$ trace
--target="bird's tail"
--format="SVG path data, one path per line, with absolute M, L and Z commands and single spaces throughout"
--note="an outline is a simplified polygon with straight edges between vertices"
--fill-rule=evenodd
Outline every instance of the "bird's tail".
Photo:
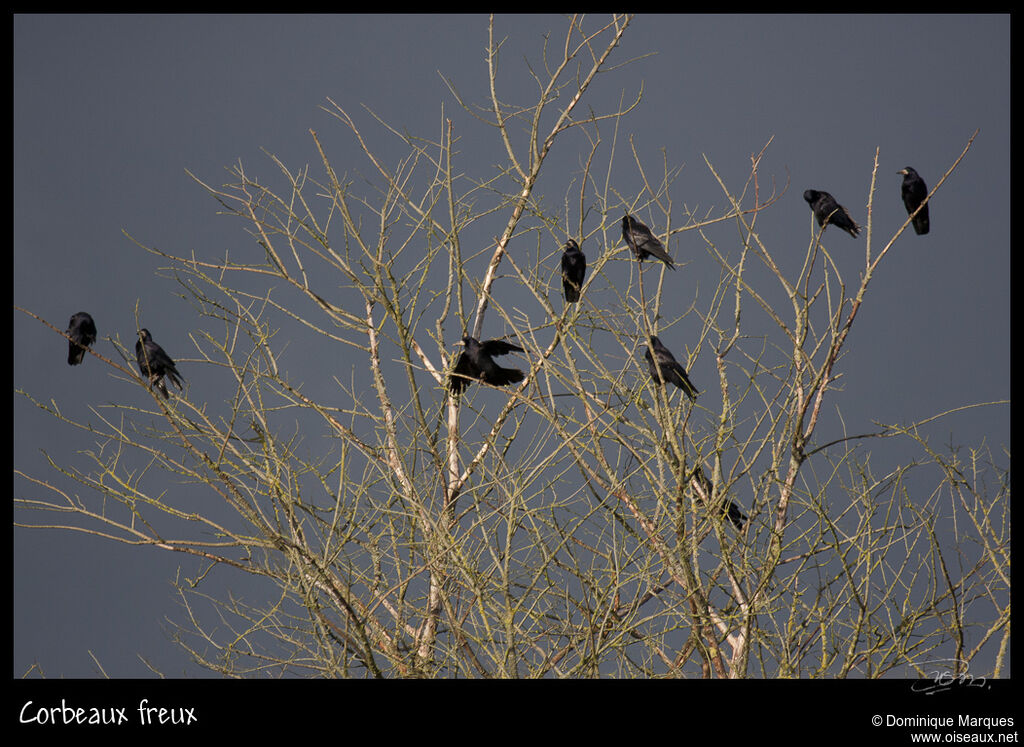
M 171 380 L 174 385 L 180 390 L 183 391 L 183 386 L 180 378 L 180 374 L 175 371 L 167 371 L 167 378 Z
M 165 384 L 162 377 L 158 377 L 152 382 L 156 387 L 161 392 L 165 399 L 169 399 L 169 393 Z
M 695 401 L 699 391 L 690 381 L 687 376 L 683 376 L 682 380 L 684 384 L 684 391 L 691 401 Z

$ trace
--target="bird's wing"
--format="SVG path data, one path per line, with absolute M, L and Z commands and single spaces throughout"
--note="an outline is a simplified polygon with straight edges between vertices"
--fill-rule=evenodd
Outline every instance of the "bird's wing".
M 502 386 L 522 381 L 524 377 L 524 373 L 519 369 L 499 367 L 495 365 L 493 369 L 488 372 L 487 383 L 497 386 Z
M 151 362 L 160 367 L 166 369 L 175 369 L 175 363 L 157 343 L 147 343 L 147 353 Z
M 523 348 L 503 340 L 494 339 L 481 342 L 481 349 L 487 354 L 492 356 L 497 355 L 504 355 L 514 351 L 525 352 Z

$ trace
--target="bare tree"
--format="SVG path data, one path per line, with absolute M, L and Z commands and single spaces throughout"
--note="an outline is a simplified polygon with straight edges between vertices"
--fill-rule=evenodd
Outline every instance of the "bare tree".
M 153 395 L 151 410 L 121 404 L 83 424 L 105 442 L 88 471 L 52 466 L 82 487 L 82 496 L 22 471 L 17 506 L 59 518 L 17 524 L 79 531 L 201 558 L 206 570 L 178 587 L 189 618 L 178 638 L 200 664 L 227 675 L 490 677 L 592 676 L 825 677 L 921 673 L 930 656 L 953 656 L 965 668 L 998 640 L 984 671 L 1001 675 L 1009 640 L 1009 475 L 984 448 L 939 453 L 911 423 L 821 443 L 814 438 L 869 285 L 912 217 L 878 247 L 872 223 L 877 151 L 868 196 L 864 263 L 854 283 L 844 277 L 815 227 L 797 274 L 783 272 L 756 221 L 786 190 L 762 186 L 762 152 L 751 157 L 749 177 L 736 191 L 705 161 L 727 202 L 721 212 L 698 215 L 673 202 L 671 186 L 680 169 L 646 165 L 630 140 L 626 161 L 641 186 L 634 195 L 617 192 L 611 174 L 621 157 L 620 123 L 642 102 L 639 90 L 611 111 L 595 111 L 584 102 L 602 74 L 628 63 L 618 59 L 631 16 L 599 24 L 574 16 L 530 71 L 540 93 L 531 105 L 509 104 L 498 95 L 500 41 L 489 24 L 487 104 L 476 107 L 448 83 L 459 106 L 495 129 L 504 164 L 489 174 L 460 163 L 453 119 L 436 142 L 413 137 L 373 117 L 376 128 L 401 142 L 398 161 L 373 149 L 355 117 L 332 101 L 325 107 L 360 146 L 371 172 L 358 178 L 340 175 L 317 131 L 309 133 L 321 163 L 295 171 L 271 155 L 277 173 L 258 179 L 238 164 L 224 186 L 195 179 L 252 237 L 244 256 L 191 257 L 146 247 L 167 262 L 204 321 L 193 337 L 198 360 L 231 393 L 222 401 Z M 681 236 L 702 242 L 720 280 L 709 296 L 680 289 L 662 264 L 634 260 L 618 228 L 624 213 L 643 215 L 670 253 Z M 522 349 L 523 382 L 499 389 L 478 382 L 458 398 L 446 386 L 462 334 L 513 339 Z M 695 323 L 701 334 L 672 348 L 682 366 L 712 355 L 719 381 L 703 383 L 696 403 L 651 377 L 642 358 L 650 338 Z M 202 579 L 215 567 L 263 578 L 277 601 L 262 607 L 205 594 Z M 562 304 L 558 260 L 565 239 L 575 238 L 589 255 L 580 303 Z M 581 154 L 559 209 L 538 194 L 550 153 L 560 148 Z M 921 457 L 885 474 L 872 472 L 866 443 L 916 442 Z M 120 361 L 87 351 L 141 387 L 130 349 L 114 340 Z M 289 358 L 289 341 L 313 339 L 331 367 Z M 911 500 L 906 480 L 935 467 L 928 501 Z M 714 241 L 708 228 L 725 223 L 737 228 L 729 245 Z M 166 481 L 206 494 L 202 512 Z M 940 189 L 970 149 L 973 136 L 928 196 Z M 153 482 L 137 475 L 138 459 L 163 476 Z M 772 326 L 769 333 L 754 332 L 758 315 Z M 952 540 L 939 523 L 957 517 Z M 213 609 L 218 629 L 203 623 Z

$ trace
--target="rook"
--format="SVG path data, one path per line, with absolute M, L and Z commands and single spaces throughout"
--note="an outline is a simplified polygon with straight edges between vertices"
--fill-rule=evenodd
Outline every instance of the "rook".
M 738 530 L 741 530 L 748 517 L 743 513 L 737 504 L 733 501 L 728 499 L 723 496 L 721 510 Z M 708 499 L 711 498 L 713 487 L 711 482 L 706 476 L 701 466 L 698 465 L 694 475 Z M 704 501 L 698 490 L 697 495 L 698 503 L 704 505 Z
M 68 364 L 73 366 L 81 363 L 84 359 L 85 349 L 95 342 L 97 334 L 96 328 L 91 315 L 85 312 L 78 312 L 71 317 L 66 333 L 70 339 L 69 343 Z
M 896 173 L 902 174 L 904 178 L 901 187 L 901 195 L 908 214 L 913 214 L 928 195 L 928 190 L 923 180 L 913 168 L 908 166 Z M 926 203 L 913 219 L 912 224 L 917 235 L 928 234 L 930 227 L 929 208 Z
M 525 376 L 521 370 L 512 368 L 503 368 L 495 363 L 492 356 L 508 354 L 513 351 L 525 352 L 521 347 L 502 340 L 494 339 L 481 342 L 468 335 L 463 337 L 461 343 L 464 347 L 449 378 L 449 387 L 453 395 L 458 396 L 469 386 L 473 379 L 478 379 L 483 382 L 495 386 L 501 386 L 521 382 Z
M 166 399 L 170 397 L 163 380 L 165 376 L 181 390 L 183 389 L 179 374 L 173 361 L 159 345 L 154 342 L 148 329 L 143 328 L 138 331 L 139 339 L 135 346 L 137 361 L 141 374 L 148 379 L 150 387 L 155 385 L 161 392 Z
M 835 199 L 828 192 L 812 190 L 806 190 L 803 196 L 810 206 L 820 226 L 825 227 L 827 223 L 834 225 L 846 231 L 853 237 L 857 237 L 860 228 L 853 220 L 846 209 L 837 203 Z
M 670 269 L 674 269 L 674 262 L 663 246 L 646 225 L 627 214 L 622 218 L 622 229 L 623 237 L 629 247 L 641 262 L 649 256 L 653 256 L 665 263 Z
M 565 244 L 561 261 L 564 297 L 567 303 L 573 303 L 578 301 L 580 297 L 580 291 L 584 280 L 586 269 L 586 258 L 577 244 L 573 239 L 569 239 Z
M 684 391 L 690 399 L 694 400 L 699 392 L 689 380 L 686 370 L 677 362 L 672 354 L 661 342 L 657 336 L 651 336 L 650 341 L 650 346 L 654 351 L 654 355 L 657 361 L 657 366 L 651 354 L 651 349 L 645 350 L 645 357 L 647 361 L 652 379 L 657 383 L 661 381 L 673 384 Z

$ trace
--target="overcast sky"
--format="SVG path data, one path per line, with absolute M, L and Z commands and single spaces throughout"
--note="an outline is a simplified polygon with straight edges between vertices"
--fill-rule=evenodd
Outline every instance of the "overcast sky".
M 656 53 L 598 81 L 594 100 L 607 108 L 643 84 L 643 103 L 622 125 L 649 164 L 686 164 L 672 190 L 680 206 L 723 209 L 724 199 L 702 160 L 705 154 L 729 183 L 741 187 L 752 155 L 774 138 L 760 169 L 763 177 L 791 183 L 782 201 L 758 219 L 762 236 L 793 237 L 795 257 L 802 257 L 811 227 L 804 189 L 829 190 L 863 225 L 876 147 L 880 162 L 874 217 L 879 236 L 896 228 L 907 217 L 899 197 L 899 168 L 914 166 L 931 187 L 980 129 L 970 153 L 931 204 L 931 234 L 906 232 L 874 281 L 843 361 L 844 391 L 835 397 L 852 431 L 872 428 L 871 422 L 906 423 L 964 405 L 1010 399 L 1009 16 L 638 16 L 615 53 L 616 61 Z M 474 102 L 486 96 L 487 16 L 224 16 L 16 15 L 14 21 L 14 302 L 63 329 L 72 313 L 86 309 L 97 320 L 103 353 L 114 354 L 107 335 L 132 345 L 136 314 L 173 357 L 186 357 L 195 316 L 173 279 L 157 273 L 161 263 L 123 235 L 174 253 L 215 257 L 252 241 L 185 172 L 216 185 L 228 181 L 224 168 L 241 161 L 252 175 L 275 172 L 264 149 L 294 168 L 319 162 L 309 129 L 330 140 L 337 158 L 367 168 L 340 124 L 321 109 L 329 97 L 375 130 L 362 104 L 401 130 L 435 139 L 446 116 L 462 135 L 463 167 L 484 178 L 501 155 L 498 137 L 459 108 L 438 72 Z M 199 566 L 169 552 L 124 546 L 81 534 L 19 529 L 14 530 L 14 678 L 37 666 L 46 677 L 96 677 L 100 673 L 89 652 L 112 677 L 151 677 L 144 659 L 169 676 L 205 676 L 165 634 L 165 620 L 185 621 L 170 586 L 179 568 L 192 575 Z M 44 402 L 54 399 L 70 417 L 90 419 L 88 408 L 136 396 L 92 358 L 73 368 L 66 364 L 66 341 L 34 320 L 14 310 L 14 385 Z M 56 480 L 42 452 L 84 468 L 93 440 L 46 415 L 14 394 L 14 467 L 43 480 Z M 560 16 L 498 16 L 497 34 L 509 37 L 501 59 L 506 102 L 529 103 L 536 94 L 523 57 L 537 62 L 543 33 L 565 27 Z M 1009 448 L 1009 406 L 973 409 L 944 419 L 929 434 L 938 441 Z M 833 250 L 848 242 L 854 270 L 864 245 L 833 230 L 825 234 Z M 715 376 L 710 355 L 689 372 L 699 386 Z M 14 479 L 15 496 L 34 495 L 27 481 Z M 373 135 L 385 155 L 398 139 Z M 578 154 L 558 154 L 574 165 Z

